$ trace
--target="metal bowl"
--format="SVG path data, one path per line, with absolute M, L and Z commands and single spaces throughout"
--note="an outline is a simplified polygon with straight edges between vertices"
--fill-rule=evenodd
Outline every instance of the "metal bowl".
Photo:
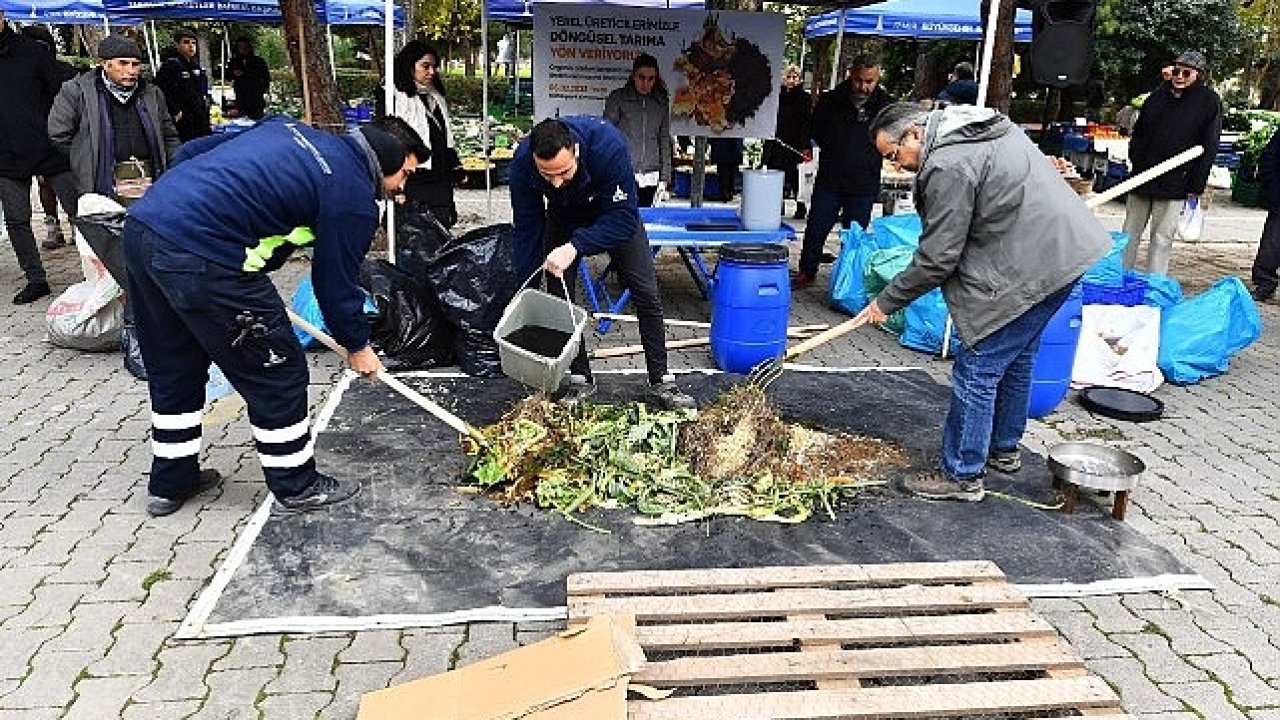
M 1111 447 L 1086 442 L 1068 442 L 1053 446 L 1048 453 L 1048 465 L 1055 478 L 1077 486 L 1112 492 L 1133 490 L 1145 469 L 1145 463 L 1134 454 Z

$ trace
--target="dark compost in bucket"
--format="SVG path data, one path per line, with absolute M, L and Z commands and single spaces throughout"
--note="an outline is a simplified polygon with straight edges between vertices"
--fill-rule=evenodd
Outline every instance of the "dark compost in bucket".
M 541 356 L 551 358 L 558 358 L 572 337 L 570 333 L 540 325 L 532 324 L 522 326 L 503 337 L 505 341 L 522 349 Z

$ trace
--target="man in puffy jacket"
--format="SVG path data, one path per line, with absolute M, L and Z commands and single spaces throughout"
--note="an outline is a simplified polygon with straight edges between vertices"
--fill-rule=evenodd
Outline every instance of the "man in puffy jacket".
M 541 267 L 564 280 L 572 295 L 575 265 L 580 256 L 607 253 L 622 285 L 632 291 L 653 399 L 667 408 L 693 408 L 696 402 L 677 387 L 673 376 L 668 374 L 664 321 L 650 247 L 638 212 L 636 183 L 625 138 L 613 125 L 598 117 L 574 116 L 541 121 L 518 146 L 510 167 L 510 196 L 513 213 L 513 264 L 522 281 Z M 575 403 L 591 397 L 596 391 L 584 343 L 571 365 L 565 399 Z M 547 282 L 553 293 L 564 294 L 559 282 Z
M 209 113 L 208 78 L 205 69 L 200 66 L 197 56 L 198 48 L 197 36 L 193 30 L 183 28 L 175 34 L 173 47 L 166 49 L 161 66 L 155 76 L 155 83 L 164 93 L 168 109 L 183 142 L 212 134 Z
M 984 497 L 983 477 L 986 471 L 1015 472 L 1021 467 L 1019 443 L 1024 432 L 1030 400 L 1031 375 L 1041 333 L 1085 271 L 1112 248 L 1109 235 L 1049 161 L 1007 117 L 991 109 L 957 105 L 930 112 L 915 104 L 897 103 L 883 110 L 870 124 L 877 149 L 890 163 L 917 173 L 915 201 L 924 228 L 912 261 L 857 317 L 877 324 L 939 285 L 960 337 L 953 364 L 951 405 L 943 429 L 941 467 L 906 481 L 906 489 L 923 498 L 977 502 Z
M 13 298 L 14 304 L 28 304 L 52 293 L 31 226 L 31 185 L 35 175 L 55 175 L 65 171 L 65 161 L 53 148 L 47 136 L 46 119 L 54 96 L 58 90 L 61 80 L 54 58 L 40 43 L 17 32 L 13 26 L 5 21 L 4 10 L 0 7 L 0 206 L 3 210 L 4 224 L 19 265 L 26 278 L 26 284 Z
M 1200 157 L 1166 172 L 1127 194 L 1124 232 L 1130 237 L 1124 256 L 1125 268 L 1136 266 L 1139 242 L 1148 223 L 1151 227 L 1146 269 L 1148 273 L 1168 274 L 1178 214 L 1185 202 L 1198 202 L 1205 189 L 1217 150 L 1222 122 L 1221 102 L 1217 94 L 1204 83 L 1208 68 L 1206 58 L 1200 52 L 1190 51 L 1179 54 L 1170 71 L 1170 77 L 1146 98 L 1134 126 L 1129 146 L 1133 174 L 1142 172 L 1194 146 L 1203 146 L 1204 152 Z
M 363 312 L 364 296 L 357 277 L 378 221 L 378 197 L 402 192 L 404 181 L 427 153 L 415 131 L 394 117 L 338 137 L 286 118 L 272 118 L 239 135 L 207 138 L 184 147 L 184 159 L 159 178 L 145 196 L 130 207 L 123 238 L 131 303 L 135 305 L 138 339 L 148 374 L 152 413 L 152 463 L 146 509 L 157 517 L 176 512 L 186 500 L 219 484 L 216 470 L 200 470 L 201 418 L 208 364 L 214 361 L 245 400 L 261 465 L 279 511 L 300 512 L 348 500 L 360 490 L 359 481 L 334 479 L 316 470 L 307 401 L 308 367 L 278 292 L 265 273 L 280 267 L 299 244 L 314 246 L 312 277 L 316 298 L 335 339 L 347 350 L 350 367 L 367 378 L 383 369 L 369 343 L 370 325 Z

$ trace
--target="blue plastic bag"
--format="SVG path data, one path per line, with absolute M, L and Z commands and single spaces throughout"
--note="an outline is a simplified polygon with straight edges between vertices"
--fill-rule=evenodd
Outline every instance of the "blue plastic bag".
M 834 309 L 853 315 L 862 311 L 871 301 L 866 292 L 863 278 L 868 257 L 874 249 L 874 237 L 855 227 L 841 231 L 841 251 L 833 267 L 830 284 L 830 306 Z
M 1179 283 L 1169 276 L 1160 274 L 1148 274 L 1131 271 L 1146 282 L 1146 287 L 1142 304 L 1166 309 L 1177 305 L 1183 301 L 1183 292 Z
M 878 249 L 889 249 L 901 246 L 917 247 L 919 243 L 919 238 L 922 233 L 922 223 L 918 214 L 903 214 L 877 218 L 871 222 L 871 233 Z
M 1087 283 L 1112 287 L 1123 286 L 1125 273 L 1123 262 L 1124 251 L 1129 241 L 1127 234 L 1117 231 L 1112 231 L 1111 236 L 1113 244 L 1112 248 L 1107 254 L 1084 273 L 1082 280 Z
M 938 355 L 941 351 L 947 324 L 948 310 L 940 288 L 935 288 L 908 305 L 903 312 L 903 330 L 898 340 L 901 346 Z M 954 325 L 951 330 L 950 346 L 957 342 Z
M 314 326 L 327 333 L 329 332 L 315 296 L 310 275 L 309 274 L 300 282 L 291 299 L 291 309 L 299 316 Z M 294 325 L 293 330 L 303 348 L 308 349 L 321 346 L 321 343 L 304 330 Z
M 1255 303 L 1240 278 L 1228 277 L 1219 281 L 1202 294 L 1164 310 L 1162 316 L 1158 365 L 1168 381 L 1177 384 L 1191 384 L 1227 371 L 1229 358 L 1261 336 L 1261 322 Z

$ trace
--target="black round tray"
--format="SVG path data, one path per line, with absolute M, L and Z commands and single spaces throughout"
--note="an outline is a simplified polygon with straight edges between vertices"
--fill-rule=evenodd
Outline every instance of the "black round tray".
M 1134 422 L 1144 422 L 1158 419 L 1162 416 L 1164 408 L 1163 402 L 1147 394 L 1125 389 L 1101 387 L 1093 387 L 1080 390 L 1078 396 L 1080 404 L 1089 411 L 1111 418 Z

